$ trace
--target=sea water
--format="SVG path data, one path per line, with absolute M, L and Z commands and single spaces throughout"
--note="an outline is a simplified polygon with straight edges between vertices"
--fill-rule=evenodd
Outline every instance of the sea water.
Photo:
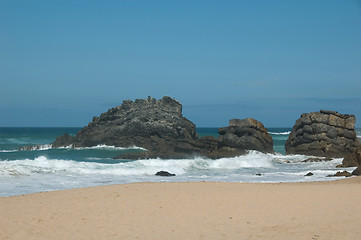
M 327 162 L 316 162 L 312 163 L 303 161 L 312 156 L 298 155 L 285 155 L 284 144 L 291 130 L 290 128 L 268 128 L 273 140 L 276 153 L 272 154 L 266 154 L 255 151 L 250 151 L 245 155 L 232 158 L 223 158 L 215 160 L 195 156 L 191 159 L 172 159 L 122 160 L 113 158 L 123 153 L 143 150 L 136 147 L 126 149 L 112 146 L 101 145 L 89 148 L 73 148 L 67 147 L 59 149 L 52 149 L 51 144 L 57 136 L 67 133 L 74 136 L 80 128 L 0 128 L 0 196 L 11 196 L 46 191 L 114 184 L 142 182 L 168 182 L 203 181 L 250 182 L 293 182 L 334 180 L 325 176 L 344 170 L 351 171 L 355 168 L 340 169 L 335 167 L 343 161 L 339 157 Z M 197 132 L 200 137 L 209 135 L 218 137 L 217 128 L 198 128 Z M 18 151 L 19 147 L 26 145 L 35 145 L 41 144 L 42 148 L 29 151 Z M 155 176 L 155 172 L 164 170 L 177 175 L 173 177 L 165 177 Z M 361 131 L 357 128 L 357 135 L 361 138 Z M 309 172 L 313 172 L 313 176 L 304 176 Z

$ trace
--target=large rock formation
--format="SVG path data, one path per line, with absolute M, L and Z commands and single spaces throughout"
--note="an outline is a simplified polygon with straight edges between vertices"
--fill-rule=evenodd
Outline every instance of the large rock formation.
M 190 121 L 182 116 L 182 105 L 177 101 L 169 97 L 164 97 L 158 101 L 154 98 L 148 97 L 148 99 L 138 99 L 134 101 L 127 100 L 120 106 L 115 107 L 100 115 L 100 117 L 94 117 L 92 122 L 77 133 L 75 137 L 71 138 L 67 135 L 57 138 L 53 145 L 54 147 L 58 147 L 71 144 L 75 147 L 88 147 L 102 144 L 120 147 L 129 147 L 136 146 L 144 148 L 149 151 L 142 153 L 145 157 L 163 157 L 168 158 L 169 154 L 173 157 L 184 157 L 185 153 L 190 154 L 194 154 L 198 152 L 191 144 L 198 139 L 195 125 Z
M 297 120 L 289 137 L 285 144 L 286 154 L 300 154 L 327 157 L 343 157 L 353 152 L 358 147 L 358 142 L 356 138 L 355 125 L 356 120 L 354 115 L 343 114 L 333 111 L 322 110 L 319 112 L 305 113 Z
M 223 157 L 235 157 L 246 153 L 246 150 L 257 150 L 263 152 L 273 152 L 273 144 L 272 139 L 263 124 L 253 119 L 248 119 L 240 120 L 236 119 L 230 120 L 230 126 L 219 129 L 220 136 L 218 139 L 210 136 L 198 138 L 195 125 L 190 121 L 182 116 L 182 105 L 177 101 L 169 97 L 164 97 L 158 101 L 154 98 L 148 97 L 148 99 L 138 99 L 134 101 L 124 101 L 122 105 L 111 109 L 97 117 L 73 137 L 66 134 L 57 138 L 52 145 L 55 148 L 72 145 L 74 147 L 89 147 L 102 144 L 120 147 L 130 147 L 137 146 L 145 149 L 148 151 L 126 153 L 116 158 L 130 159 L 165 158 L 163 159 L 187 158 L 197 156 L 203 156 L 215 159 Z
M 274 152 L 273 147 L 273 142 L 272 138 L 268 133 L 267 129 L 264 127 L 262 123 L 256 120 L 251 118 L 245 119 L 231 119 L 229 122 L 229 127 L 224 127 L 219 129 L 218 148 L 226 147 L 240 149 L 255 150 L 266 153 L 270 153 Z

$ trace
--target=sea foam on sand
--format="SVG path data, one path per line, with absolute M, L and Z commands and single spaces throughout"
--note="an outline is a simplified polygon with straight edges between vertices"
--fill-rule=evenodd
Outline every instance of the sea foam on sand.
M 239 183 L 203 182 L 181 183 L 137 183 L 38 193 L 20 196 L 0 198 L 0 239 L 153 239 L 296 239 L 358 239 L 361 235 L 361 204 L 361 177 L 354 177 L 349 179 L 326 182 L 298 183 Z

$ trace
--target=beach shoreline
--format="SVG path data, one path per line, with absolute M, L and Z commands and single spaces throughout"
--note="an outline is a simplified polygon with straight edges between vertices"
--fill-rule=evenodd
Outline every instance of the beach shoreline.
M 360 221 L 361 177 L 354 177 L 340 180 L 316 182 L 288 183 L 253 183 L 209 182 L 135 183 L 46 192 L 10 197 L 0 197 L 0 211 L 2 215 L 0 222 L 0 239 L 7 239 L 200 239 L 352 239 L 359 237 L 361 233 Z

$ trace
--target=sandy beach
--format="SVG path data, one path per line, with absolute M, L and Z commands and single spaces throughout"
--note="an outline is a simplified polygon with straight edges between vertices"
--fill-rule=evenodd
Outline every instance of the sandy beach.
M 232 183 L 210 182 L 175 183 L 137 183 L 38 193 L 20 196 L 0 198 L 0 239 L 144 239 L 282 239 L 358 239 L 361 235 L 361 177 L 355 177 L 347 179 L 327 182 L 295 183 Z

